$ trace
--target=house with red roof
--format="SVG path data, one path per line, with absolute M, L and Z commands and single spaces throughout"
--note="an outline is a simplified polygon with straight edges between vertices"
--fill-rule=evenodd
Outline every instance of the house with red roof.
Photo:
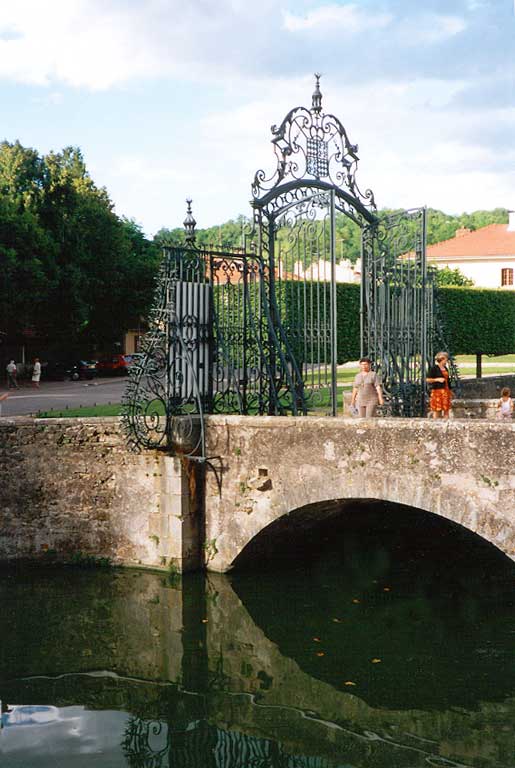
M 473 280 L 475 287 L 515 289 L 514 271 L 515 267 L 515 212 L 511 211 L 508 224 L 493 224 L 474 230 L 463 228 L 457 230 L 454 237 L 427 247 L 427 258 L 429 263 L 441 268 L 448 267 L 452 269 L 458 268 L 462 274 Z

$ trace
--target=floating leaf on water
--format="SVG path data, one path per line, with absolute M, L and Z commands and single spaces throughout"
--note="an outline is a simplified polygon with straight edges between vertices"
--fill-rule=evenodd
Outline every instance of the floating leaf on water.
M 342 621 L 342 619 L 337 618 L 333 618 L 332 621 L 336 623 L 341 623 Z
M 381 663 L 382 660 L 378 658 L 374 658 L 370 661 L 374 664 Z

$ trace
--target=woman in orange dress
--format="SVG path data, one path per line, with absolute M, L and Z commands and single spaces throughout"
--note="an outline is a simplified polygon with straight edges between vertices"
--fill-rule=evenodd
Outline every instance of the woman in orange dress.
M 436 364 L 429 369 L 426 380 L 431 389 L 430 400 L 430 409 L 433 418 L 449 418 L 452 400 L 452 394 L 449 381 L 449 371 L 447 365 L 449 358 L 448 352 L 438 352 L 435 358 Z

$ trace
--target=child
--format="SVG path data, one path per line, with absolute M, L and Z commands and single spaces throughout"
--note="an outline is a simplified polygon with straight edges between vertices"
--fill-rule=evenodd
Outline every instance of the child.
M 511 392 L 509 388 L 506 387 L 501 390 L 501 397 L 498 402 L 496 408 L 497 408 L 496 417 L 501 420 L 511 419 L 513 414 L 514 408 L 514 402 L 511 397 Z

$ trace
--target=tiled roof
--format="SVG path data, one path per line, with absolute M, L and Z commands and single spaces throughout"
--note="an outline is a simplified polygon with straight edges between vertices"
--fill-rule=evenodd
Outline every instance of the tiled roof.
M 431 245 L 427 247 L 427 260 L 442 260 L 452 258 L 474 258 L 488 256 L 515 256 L 515 231 L 508 231 L 508 224 L 492 224 L 473 231 L 458 230 L 458 235 L 450 239 Z

